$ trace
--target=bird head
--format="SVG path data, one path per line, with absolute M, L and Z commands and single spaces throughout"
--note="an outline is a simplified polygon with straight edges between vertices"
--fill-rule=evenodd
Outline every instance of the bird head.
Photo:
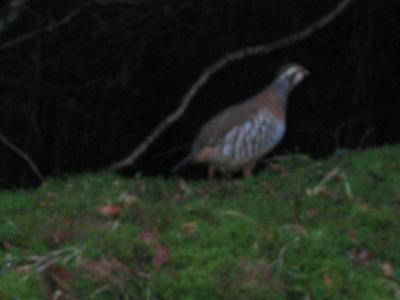
M 276 80 L 285 84 L 282 85 L 284 86 L 290 91 L 302 81 L 303 79 L 311 74 L 309 70 L 300 65 L 295 63 L 291 63 L 283 66 L 280 68 L 276 77 Z
M 283 66 L 279 69 L 275 82 L 277 86 L 281 89 L 281 92 L 285 94 L 289 92 L 296 86 L 306 77 L 310 75 L 310 71 L 300 65 L 295 63 L 291 63 Z

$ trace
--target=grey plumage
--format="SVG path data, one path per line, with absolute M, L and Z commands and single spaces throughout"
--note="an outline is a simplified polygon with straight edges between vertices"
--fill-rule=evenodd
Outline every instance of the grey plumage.
M 209 164 L 209 179 L 213 177 L 216 169 L 227 171 L 242 170 L 245 176 L 249 176 L 253 167 L 257 161 L 277 145 L 284 135 L 286 124 L 285 118 L 287 101 L 290 91 L 308 75 L 309 71 L 297 64 L 292 64 L 282 67 L 274 81 L 262 91 L 244 102 L 231 106 L 214 117 L 202 127 L 193 144 L 190 154 L 174 167 L 172 171 L 177 171 L 191 161 Z

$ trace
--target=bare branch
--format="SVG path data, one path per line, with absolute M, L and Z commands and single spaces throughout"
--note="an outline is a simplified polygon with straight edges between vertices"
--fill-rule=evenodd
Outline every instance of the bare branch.
M 44 182 L 44 178 L 36 164 L 34 163 L 27 153 L 24 152 L 11 142 L 0 132 L 0 141 L 6 146 L 13 152 L 24 160 L 25 160 L 40 182 Z
M 8 50 L 8 49 L 30 40 L 39 36 L 45 33 L 51 32 L 58 28 L 66 25 L 79 15 L 88 7 L 92 5 L 97 4 L 97 1 L 88 1 L 83 4 L 71 12 L 63 18 L 59 20 L 55 21 L 51 21 L 47 26 L 41 28 L 21 35 L 15 38 L 0 45 L 0 51 Z
M 9 11 L 8 15 L 3 18 L 0 22 L 0 35 L 5 31 L 7 30 L 9 25 L 10 25 L 16 21 L 20 15 L 21 8 L 22 8 L 26 1 L 27 0 L 11 0 L 8 6 L 9 6 Z
M 231 63 L 238 61 L 251 56 L 262 55 L 266 55 L 272 52 L 296 43 L 305 39 L 317 31 L 322 29 L 330 23 L 346 9 L 354 0 L 342 0 L 330 11 L 324 16 L 310 24 L 302 30 L 267 45 L 261 45 L 245 48 L 235 52 L 230 53 L 220 59 L 213 64 L 206 68 L 204 72 L 200 74 L 197 80 L 191 85 L 182 99 L 180 105 L 160 123 L 154 129 L 143 141 L 140 145 L 136 148 L 125 158 L 110 165 L 107 169 L 113 171 L 128 167 L 134 163 L 141 154 L 145 152 L 148 148 L 168 127 L 182 116 L 190 103 L 197 94 L 200 89 L 204 86 L 213 75 Z
M 51 21 L 45 26 L 33 31 L 28 32 L 6 42 L 0 45 L 0 51 L 7 50 L 20 44 L 28 41 L 38 37 L 46 33 L 48 33 L 67 25 L 76 17 L 83 13 L 87 8 L 98 5 L 105 5 L 120 4 L 132 6 L 136 6 L 145 4 L 156 3 L 163 3 L 169 0 L 91 0 L 93 1 L 88 1 L 82 4 L 73 10 L 64 17 L 56 21 Z M 23 2 L 27 0 L 13 0 L 16 2 Z M 1 33 L 1 21 L 0 23 L 0 35 Z

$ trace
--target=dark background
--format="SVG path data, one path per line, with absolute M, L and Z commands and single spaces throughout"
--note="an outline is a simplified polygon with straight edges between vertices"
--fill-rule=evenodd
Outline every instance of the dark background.
M 0 131 L 20 148 L 28 153 L 46 176 L 96 170 L 126 156 L 165 116 L 176 108 L 185 92 L 205 68 L 227 53 L 249 46 L 269 43 L 299 30 L 328 12 L 339 1 L 301 0 L 200 0 L 150 0 L 94 2 L 58 0 L 27 1 L 19 17 L 0 36 Z M 249 58 L 230 65 L 213 77 L 194 99 L 184 117 L 161 136 L 127 173 L 132 174 L 138 171 L 150 175 L 167 175 L 170 167 L 187 154 L 192 140 L 202 124 L 220 110 L 251 96 L 270 82 L 279 66 L 288 62 L 299 62 L 312 71 L 312 75 L 293 92 L 288 109 L 288 134 L 273 154 L 301 152 L 320 159 L 340 149 L 353 149 L 400 142 L 400 132 L 398 103 L 400 99 L 400 5 L 398 0 L 376 1 L 358 0 L 332 23 L 306 40 L 265 56 Z M 37 185 L 38 181 L 26 163 L 0 143 L 0 188 Z M 205 176 L 204 168 L 190 167 L 183 173 L 189 176 Z M 73 16 L 67 21 L 46 31 L 41 29 L 62 19 L 72 12 Z M 9 5 L 3 5 L 0 17 L 9 14 Z M 14 40 L 33 32 L 32 37 L 20 42 Z

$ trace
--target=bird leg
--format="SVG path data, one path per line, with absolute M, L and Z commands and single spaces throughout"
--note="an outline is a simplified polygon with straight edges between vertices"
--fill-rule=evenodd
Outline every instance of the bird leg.
M 215 167 L 211 166 L 212 165 L 209 165 L 208 170 L 208 179 L 209 181 L 213 181 L 215 178 L 215 171 L 216 171 Z
M 242 170 L 243 176 L 246 178 L 251 177 L 252 173 L 252 170 L 254 166 L 254 164 L 249 164 L 251 165 L 246 165 Z

